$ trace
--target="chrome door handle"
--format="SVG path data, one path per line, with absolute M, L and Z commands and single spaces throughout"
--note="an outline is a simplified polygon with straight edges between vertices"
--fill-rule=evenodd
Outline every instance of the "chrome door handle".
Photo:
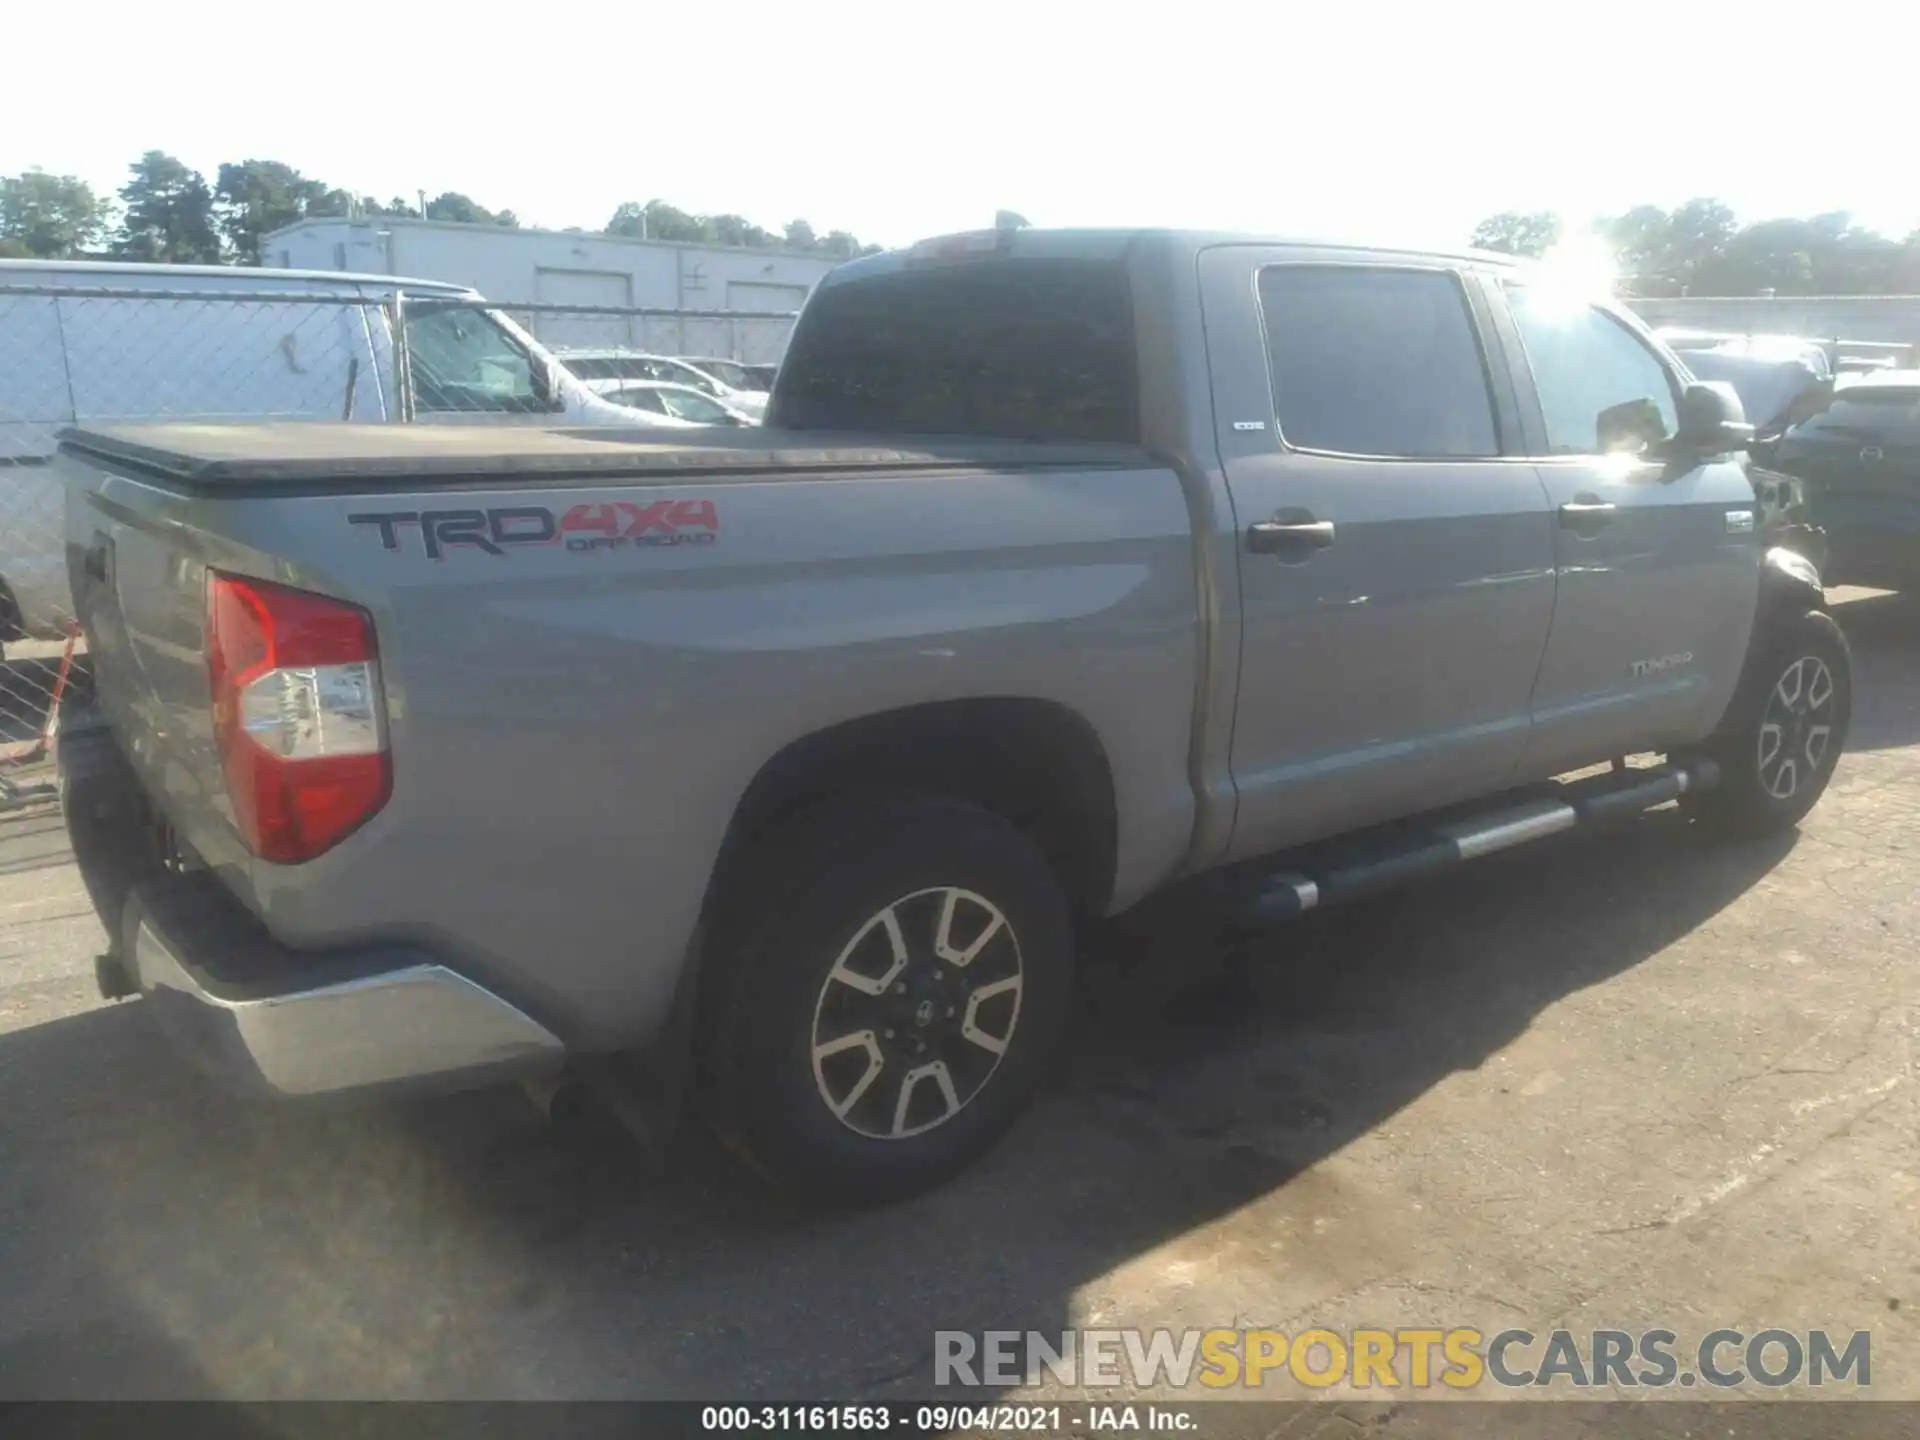
M 1335 526 L 1333 522 L 1313 520 L 1285 521 L 1276 519 L 1253 523 L 1248 530 L 1248 548 L 1253 553 L 1283 553 L 1292 551 L 1325 549 L 1335 542 Z
M 1577 528 L 1597 527 L 1608 523 L 1619 508 L 1611 502 L 1573 500 L 1559 505 L 1560 522 L 1563 528 Z

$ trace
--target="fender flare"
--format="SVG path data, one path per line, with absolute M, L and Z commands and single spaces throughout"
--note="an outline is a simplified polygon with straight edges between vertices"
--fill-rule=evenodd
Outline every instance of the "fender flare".
M 1828 607 L 1820 574 L 1816 566 L 1804 556 L 1784 547 L 1774 546 L 1764 550 L 1760 576 L 1760 593 L 1754 633 L 1756 646 L 1769 627 L 1814 611 L 1826 612 Z
M 1752 682 L 1753 667 L 1764 658 L 1773 637 L 1811 611 L 1829 612 L 1819 571 L 1811 561 L 1797 552 L 1777 545 L 1764 549 L 1760 571 L 1755 615 L 1739 677 L 1716 729 L 1717 735 L 1739 704 L 1740 696 Z

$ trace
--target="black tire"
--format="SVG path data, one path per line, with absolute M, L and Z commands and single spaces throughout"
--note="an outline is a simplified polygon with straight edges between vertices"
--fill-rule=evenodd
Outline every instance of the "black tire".
M 58 794 L 77 869 L 108 935 L 108 954 L 119 955 L 122 943 L 121 922 L 128 897 L 135 886 L 166 877 L 152 815 L 139 784 L 115 740 L 84 700 L 70 695 L 63 701 L 55 742 L 58 765 Z
M 1685 800 L 1685 809 L 1702 825 L 1731 836 L 1769 835 L 1794 827 L 1821 798 L 1843 750 L 1851 718 L 1851 654 L 1837 622 L 1821 611 L 1807 611 L 1759 638 L 1720 728 L 1699 752 L 1719 763 L 1720 784 Z M 1788 764 L 1793 766 L 1790 788 L 1785 774 Z M 1824 673 L 1827 685 L 1823 696 L 1820 678 Z M 1824 727 L 1824 744 L 1816 744 Z
M 811 1202 L 866 1204 L 900 1199 L 935 1185 L 965 1167 L 997 1141 L 1029 1099 L 1058 1048 L 1071 1004 L 1074 935 L 1067 900 L 1043 854 L 1023 832 L 991 812 L 941 797 L 891 796 L 831 804 L 784 823 L 757 844 L 723 897 L 703 987 L 702 1038 L 708 1113 L 734 1149 L 781 1187 Z M 991 929 L 991 937 L 963 962 L 953 959 Z M 819 1059 L 815 1048 L 837 1041 L 849 1046 Z M 945 912 L 947 958 L 935 955 Z M 855 985 L 886 980 L 882 995 Z

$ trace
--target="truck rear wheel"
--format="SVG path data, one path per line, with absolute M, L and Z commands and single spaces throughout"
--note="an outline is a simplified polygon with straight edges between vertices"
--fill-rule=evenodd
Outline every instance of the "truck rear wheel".
M 759 845 L 725 898 L 703 1013 L 712 1108 L 722 1134 L 777 1183 L 815 1201 L 866 1203 L 902 1198 L 953 1175 L 997 1141 L 1030 1097 L 1056 1050 L 1070 1006 L 1073 954 L 1069 905 L 1046 860 L 1026 834 L 988 810 L 940 797 L 896 797 L 826 807 L 785 825 Z
M 1809 610 L 1759 643 L 1720 728 L 1702 750 L 1720 765 L 1721 777 L 1717 787 L 1687 799 L 1685 808 L 1701 823 L 1731 834 L 1764 835 L 1793 827 L 1814 807 L 1828 785 L 1844 746 L 1851 718 L 1851 656 L 1844 634 L 1829 615 Z

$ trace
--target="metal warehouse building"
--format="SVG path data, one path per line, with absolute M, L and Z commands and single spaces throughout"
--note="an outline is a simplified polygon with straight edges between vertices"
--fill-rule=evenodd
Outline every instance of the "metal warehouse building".
M 801 254 L 637 240 L 575 231 L 553 231 L 379 217 L 311 219 L 271 232 L 262 239 L 262 264 L 279 267 L 396 275 L 466 284 L 511 310 L 517 304 L 630 308 L 701 312 L 794 312 L 835 261 Z M 785 344 L 789 320 L 688 319 L 669 323 L 629 316 L 534 312 L 528 317 L 535 332 L 550 345 L 623 345 L 760 360 L 777 359 Z

